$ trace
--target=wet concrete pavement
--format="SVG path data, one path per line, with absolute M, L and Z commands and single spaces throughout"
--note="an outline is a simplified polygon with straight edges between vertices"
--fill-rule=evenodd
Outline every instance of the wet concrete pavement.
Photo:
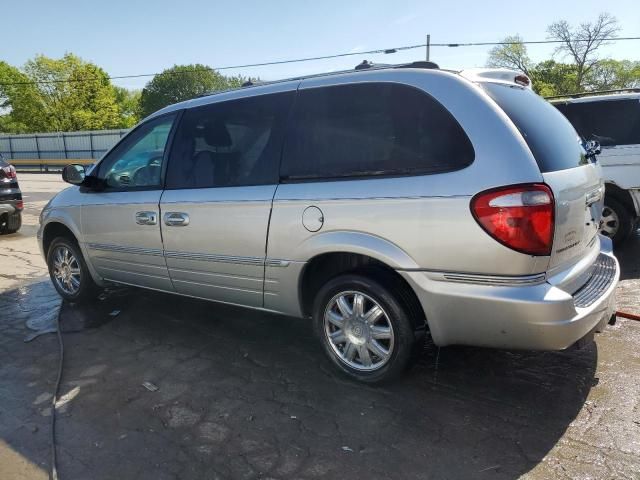
M 436 348 L 428 345 L 418 365 L 396 384 L 376 388 L 353 383 L 336 374 L 322 355 L 308 322 L 134 289 L 112 291 L 89 308 L 64 305 L 61 316 L 65 343 L 65 367 L 58 416 L 59 474 L 63 479 L 152 478 L 522 478 L 640 478 L 640 322 L 622 320 L 595 338 L 597 342 L 581 350 L 539 353 L 499 351 L 473 348 Z M 26 322 L 54 316 L 60 301 L 48 280 L 33 239 L 39 204 L 35 204 L 22 233 L 0 238 L 0 429 L 0 478 L 46 478 L 49 459 L 49 425 L 59 346 L 55 335 L 45 335 L 25 344 Z M 640 234 L 619 255 L 624 271 L 617 297 L 622 309 L 640 314 Z M 50 180 L 22 175 L 23 190 L 44 205 Z M 159 388 L 152 393 L 141 385 L 147 380 Z

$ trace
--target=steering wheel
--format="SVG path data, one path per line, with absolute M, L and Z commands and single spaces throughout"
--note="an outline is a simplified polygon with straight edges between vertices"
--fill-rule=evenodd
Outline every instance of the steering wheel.
M 159 182 L 159 170 L 162 160 L 162 155 L 156 155 L 149 159 L 146 165 L 137 169 L 132 178 L 132 184 L 135 186 L 147 186 L 154 185 Z

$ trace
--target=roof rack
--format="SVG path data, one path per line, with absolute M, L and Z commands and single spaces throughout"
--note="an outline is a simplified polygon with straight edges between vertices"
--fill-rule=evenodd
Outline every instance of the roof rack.
M 428 61 L 416 61 L 408 63 L 398 64 L 377 64 L 364 60 L 352 70 L 345 70 L 332 72 L 328 72 L 288 78 L 271 81 L 259 81 L 247 80 L 239 88 L 241 89 L 287 82 L 292 81 L 299 81 L 307 79 L 351 73 L 355 71 L 368 70 L 375 70 L 398 69 L 406 68 L 429 69 L 440 69 L 436 63 Z M 205 93 L 198 95 L 198 98 L 214 95 L 234 90 L 238 90 L 238 88 L 227 89 L 227 90 Z
M 566 99 L 581 98 L 591 96 L 604 95 L 608 94 L 623 93 L 640 93 L 640 88 L 627 88 L 623 89 L 615 89 L 594 91 L 577 93 L 551 96 L 543 97 L 547 100 L 560 99 Z

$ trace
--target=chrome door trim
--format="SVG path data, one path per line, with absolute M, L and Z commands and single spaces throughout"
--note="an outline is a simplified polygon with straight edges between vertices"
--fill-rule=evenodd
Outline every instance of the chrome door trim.
M 264 265 L 264 259 L 260 257 L 245 257 L 197 253 L 173 251 L 165 251 L 164 253 L 166 258 L 177 258 L 190 260 L 214 262 L 229 263 L 252 265 L 260 266 Z
M 192 252 L 164 251 L 157 249 L 148 249 L 110 244 L 89 243 L 85 245 L 90 249 L 106 251 L 111 251 L 159 256 L 163 256 L 167 258 L 174 258 L 203 261 L 238 264 L 259 266 L 280 267 L 286 267 L 290 265 L 290 260 L 256 257 L 247 257 L 197 253 Z
M 289 260 L 267 258 L 265 261 L 265 265 L 269 267 L 285 267 L 289 266 L 290 262 Z
M 138 247 L 133 247 L 110 244 L 89 243 L 85 245 L 90 249 L 106 251 L 112 251 L 124 253 L 140 254 L 145 255 L 159 256 L 163 256 L 163 251 L 159 249 L 150 249 Z
M 439 281 L 447 281 L 459 283 L 499 286 L 528 286 L 543 284 L 547 279 L 546 273 L 518 276 L 505 276 L 478 274 L 459 272 L 448 272 L 432 270 L 416 269 L 398 269 L 398 271 L 417 272 L 421 272 L 427 274 L 432 280 Z

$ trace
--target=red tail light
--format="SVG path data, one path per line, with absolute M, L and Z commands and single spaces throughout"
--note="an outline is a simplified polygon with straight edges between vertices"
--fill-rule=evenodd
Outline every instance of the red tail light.
M 12 179 L 16 178 L 16 171 L 14 166 L 10 165 L 5 167 L 0 167 L 0 178 L 5 178 Z
M 551 254 L 554 230 L 554 213 L 555 209 L 553 195 L 549 187 L 543 184 L 526 184 L 494 189 L 477 194 L 471 201 L 471 209 L 475 218 L 485 231 L 499 242 L 512 249 L 526 254 L 544 256 Z
M 15 206 L 17 210 L 21 210 L 25 207 L 24 206 L 23 200 L 18 200 L 15 205 Z

